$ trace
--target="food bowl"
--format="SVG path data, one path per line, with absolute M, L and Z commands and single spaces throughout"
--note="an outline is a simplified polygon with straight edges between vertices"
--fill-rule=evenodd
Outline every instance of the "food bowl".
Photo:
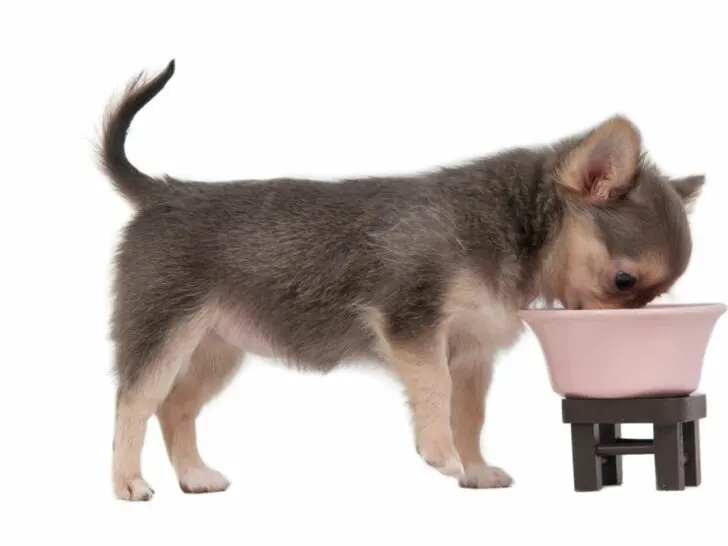
M 726 310 L 726 305 L 719 303 L 700 304 L 653 305 L 640 309 L 573 310 L 561 309 L 528 309 L 520 312 L 521 318 L 534 333 L 543 351 L 552 388 L 558 394 L 564 397 L 597 398 L 620 398 L 686 396 L 696 391 L 699 386 L 705 353 L 716 322 Z

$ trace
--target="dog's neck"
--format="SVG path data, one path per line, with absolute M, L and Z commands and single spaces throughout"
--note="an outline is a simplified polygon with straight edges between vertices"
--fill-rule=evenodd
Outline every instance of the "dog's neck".
M 519 306 L 526 306 L 539 297 L 550 301 L 554 296 L 552 272 L 559 258 L 557 248 L 565 213 L 563 199 L 552 178 L 554 167 L 560 158 L 560 151 L 552 149 L 538 150 L 516 149 L 476 161 L 452 171 L 448 190 L 456 195 L 453 205 L 464 220 L 459 234 L 463 239 L 471 260 L 476 268 L 489 273 L 491 278 L 509 277 L 509 282 L 498 290 Z M 499 263 L 500 270 L 493 270 L 493 263 Z M 499 241 L 494 247 L 493 237 Z M 496 199 L 496 207 L 491 203 Z

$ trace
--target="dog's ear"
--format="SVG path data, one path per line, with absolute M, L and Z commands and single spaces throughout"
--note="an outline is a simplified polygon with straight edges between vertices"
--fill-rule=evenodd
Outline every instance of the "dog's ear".
M 680 196 L 689 212 L 691 211 L 694 203 L 702 191 L 705 180 L 705 175 L 693 175 L 685 177 L 671 180 L 672 185 Z
M 606 121 L 592 131 L 572 150 L 568 153 L 557 173 L 557 181 L 582 198 L 590 202 L 601 202 L 619 197 L 627 193 L 630 189 L 641 159 L 641 137 L 639 131 L 632 123 L 622 116 L 615 116 Z

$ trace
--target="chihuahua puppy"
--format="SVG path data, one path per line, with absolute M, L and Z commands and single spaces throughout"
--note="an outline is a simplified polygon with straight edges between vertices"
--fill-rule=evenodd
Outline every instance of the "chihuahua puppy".
M 196 443 L 195 420 L 206 402 L 219 393 L 238 371 L 245 352 L 277 358 L 297 368 L 326 372 L 352 359 L 374 359 L 391 368 L 401 381 L 412 413 L 416 450 L 428 464 L 468 488 L 505 488 L 513 482 L 508 473 L 485 462 L 480 440 L 495 353 L 515 343 L 523 326 L 516 313 L 538 299 L 576 309 L 641 307 L 669 289 L 685 270 L 692 251 L 687 209 L 702 189 L 704 176 L 670 179 L 645 157 L 637 127 L 618 115 L 587 131 L 541 148 L 511 150 L 416 176 L 343 180 L 338 182 L 284 179 L 207 183 L 149 176 L 131 165 L 125 153 L 125 139 L 133 118 L 169 81 L 176 68 L 173 61 L 152 80 L 139 75 L 107 112 L 99 148 L 100 165 L 117 190 L 135 206 L 136 214 L 126 227 L 116 256 L 112 329 L 118 385 L 113 450 L 113 489 L 118 498 L 132 501 L 149 500 L 155 494 L 141 473 L 141 452 L 148 420 L 156 414 L 182 491 L 196 493 L 226 490 L 229 480 L 203 462 Z

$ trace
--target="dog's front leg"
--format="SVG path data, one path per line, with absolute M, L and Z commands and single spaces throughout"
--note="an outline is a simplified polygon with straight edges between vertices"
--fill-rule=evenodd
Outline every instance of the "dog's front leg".
M 463 468 L 454 441 L 450 421 L 452 385 L 443 341 L 433 341 L 432 343 L 418 344 L 416 348 L 399 344 L 391 346 L 390 362 L 404 384 L 412 415 L 418 453 L 427 463 L 445 475 L 462 478 Z
M 465 471 L 459 481 L 462 487 L 471 488 L 497 488 L 510 486 L 513 480 L 506 472 L 499 468 L 488 465 L 483 457 L 480 444 L 482 431 L 485 420 L 486 399 L 492 376 L 492 356 L 482 355 L 472 360 L 454 362 L 451 368 L 452 387 L 451 408 L 452 426 L 455 444 Z

